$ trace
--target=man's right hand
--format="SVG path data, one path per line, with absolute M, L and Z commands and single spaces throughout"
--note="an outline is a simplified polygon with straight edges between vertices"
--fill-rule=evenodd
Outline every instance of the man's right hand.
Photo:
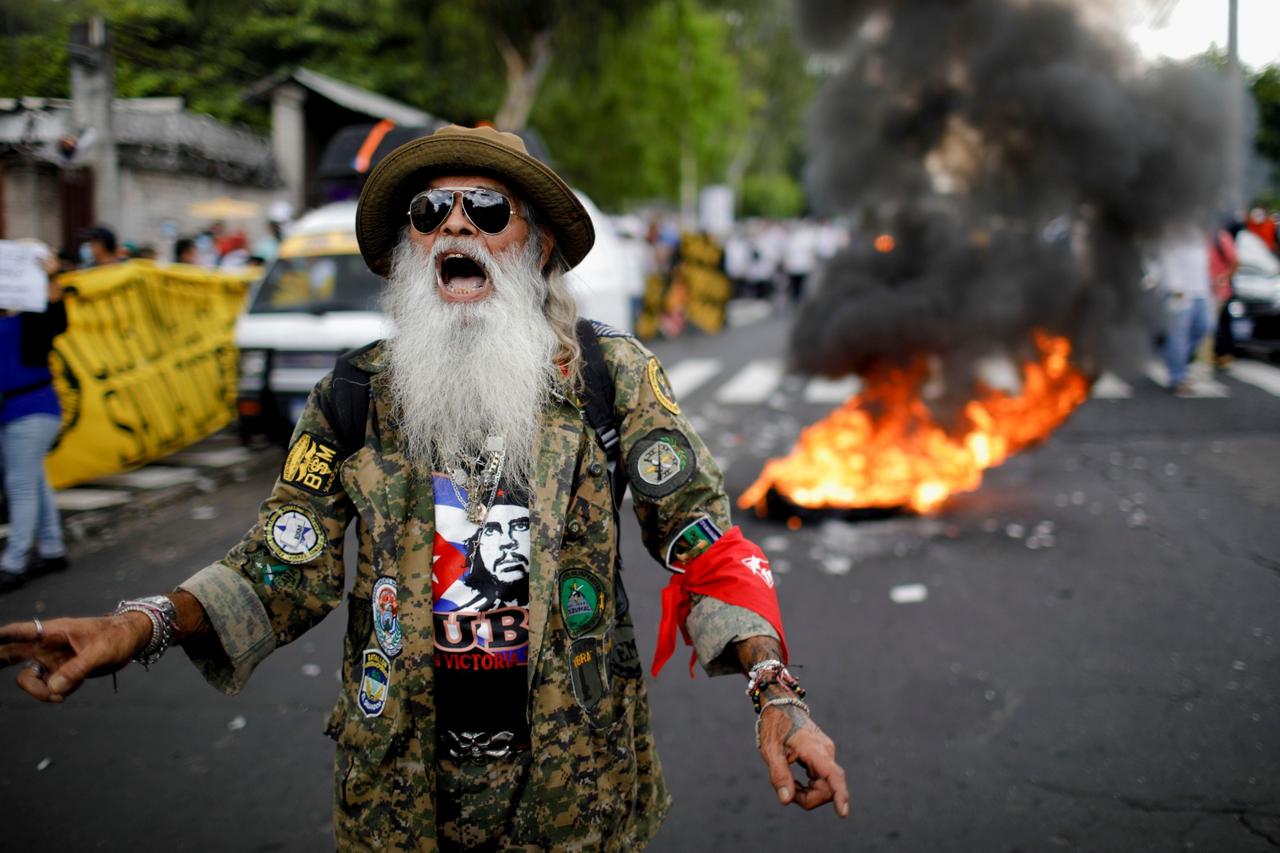
M 122 614 L 90 618 L 60 618 L 41 622 L 43 637 L 34 619 L 0 626 L 0 668 L 22 663 L 16 680 L 18 686 L 39 701 L 59 703 L 78 688 L 86 678 L 110 674 L 124 667 L 149 644 L 152 633 L 152 623 L 144 613 L 131 612 Z

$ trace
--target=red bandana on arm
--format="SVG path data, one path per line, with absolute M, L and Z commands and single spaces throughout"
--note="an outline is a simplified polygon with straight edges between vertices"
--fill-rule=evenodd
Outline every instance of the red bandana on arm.
M 778 602 L 767 558 L 756 544 L 745 538 L 738 527 L 734 526 L 706 551 L 687 565 L 674 564 L 685 572 L 674 574 L 662 594 L 662 612 L 656 649 L 651 671 L 655 677 L 675 651 L 677 626 L 683 636 L 686 645 L 693 645 L 685 623 L 692 608 L 692 594 L 702 594 L 750 610 L 770 623 L 779 635 L 784 664 L 788 658 Z M 694 674 L 696 650 L 690 660 L 690 675 Z

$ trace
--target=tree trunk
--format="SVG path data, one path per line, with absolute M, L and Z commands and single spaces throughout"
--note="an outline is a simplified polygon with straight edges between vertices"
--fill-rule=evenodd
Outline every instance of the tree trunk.
M 537 96 L 538 90 L 547 70 L 551 57 L 551 30 L 545 30 L 535 34 L 531 40 L 528 57 L 524 56 L 503 33 L 499 32 L 496 38 L 497 44 L 506 65 L 507 89 L 503 103 L 495 116 L 494 123 L 498 129 L 506 131 L 518 131 L 525 127 Z

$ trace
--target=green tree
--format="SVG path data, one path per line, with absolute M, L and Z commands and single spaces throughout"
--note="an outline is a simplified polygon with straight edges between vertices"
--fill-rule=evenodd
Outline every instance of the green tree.
M 1273 207 L 1280 201 L 1280 66 L 1272 65 L 1253 76 L 1250 88 L 1257 106 L 1257 134 L 1255 140 L 1256 151 L 1270 164 L 1271 185 L 1265 193 Z

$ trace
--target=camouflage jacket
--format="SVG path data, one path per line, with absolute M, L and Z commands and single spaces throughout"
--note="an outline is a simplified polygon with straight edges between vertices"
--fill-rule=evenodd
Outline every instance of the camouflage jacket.
M 349 521 L 356 519 L 359 550 L 344 651 L 344 686 L 327 728 L 338 743 L 335 820 L 341 846 L 435 850 L 435 743 L 432 656 L 432 554 L 434 519 L 431 477 L 407 461 L 398 445 L 382 351 L 375 346 L 357 364 L 370 373 L 370 408 L 365 445 L 338 464 L 337 439 L 317 400 L 330 391 L 331 375 L 317 385 L 294 433 L 286 464 L 253 529 L 223 558 L 180 585 L 199 599 L 223 647 L 218 654 L 190 653 L 206 679 L 225 692 L 237 692 L 272 649 L 293 641 L 339 604 L 344 589 L 343 540 Z M 510 847 L 517 849 L 631 850 L 642 846 L 654 835 L 670 804 L 655 749 L 640 662 L 615 559 L 617 529 L 611 503 L 607 460 L 572 400 L 560 398 L 544 414 L 531 507 L 531 560 L 529 584 L 528 713 L 532 738 L 530 770 L 511 823 Z M 707 522 L 728 530 L 730 506 L 717 465 L 674 401 L 658 361 L 631 336 L 606 332 L 600 341 L 615 381 L 617 422 L 645 547 L 661 563 L 692 558 L 706 543 L 689 534 Z M 695 606 L 687 623 L 700 659 L 711 674 L 736 670 L 722 653 L 734 640 L 777 633 L 755 613 L 704 597 Z M 375 633 L 370 598 L 382 578 L 391 578 L 398 605 L 398 635 L 381 674 L 370 676 L 364 661 L 388 639 Z

